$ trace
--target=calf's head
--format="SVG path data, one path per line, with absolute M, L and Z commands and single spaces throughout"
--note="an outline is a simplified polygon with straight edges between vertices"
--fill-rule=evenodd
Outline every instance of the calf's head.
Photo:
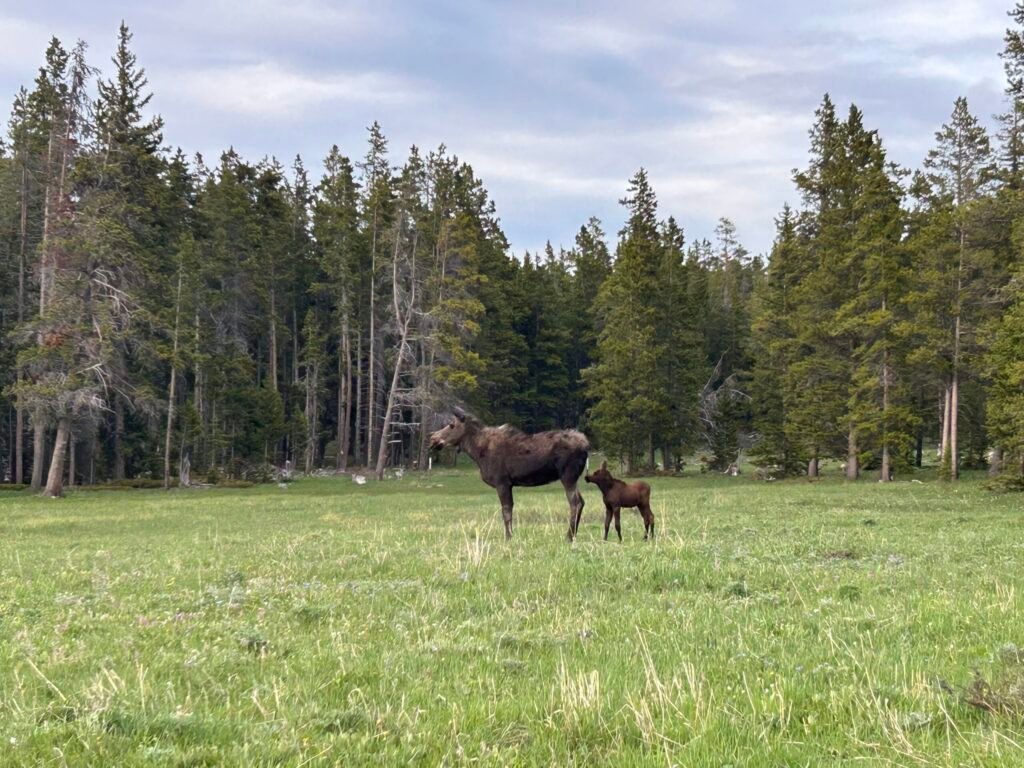
M 585 482 L 597 484 L 600 488 L 611 483 L 613 479 L 613 477 L 607 468 L 607 463 L 605 460 L 599 469 L 592 473 L 585 475 Z
M 453 409 L 453 416 L 450 422 L 439 430 L 432 433 L 430 437 L 430 445 L 431 449 L 440 449 L 450 445 L 457 447 L 460 445 L 466 434 L 466 413 L 457 407 Z

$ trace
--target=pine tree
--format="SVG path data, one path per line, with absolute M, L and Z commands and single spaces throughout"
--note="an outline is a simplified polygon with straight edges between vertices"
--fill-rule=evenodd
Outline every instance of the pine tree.
M 17 363 L 28 374 L 16 386 L 15 396 L 25 403 L 32 416 L 34 431 L 33 488 L 41 488 L 47 428 L 55 423 L 57 430 L 45 492 L 49 496 L 62 496 L 66 453 L 76 420 L 93 420 L 101 411 L 103 402 L 99 393 L 105 389 L 106 377 L 115 372 L 99 333 L 111 329 L 109 317 L 124 306 L 103 289 L 106 279 L 94 270 L 72 225 L 72 214 L 77 196 L 72 194 L 72 174 L 79 155 L 80 140 L 89 134 L 85 121 L 87 84 L 93 70 L 85 62 L 85 46 L 81 43 L 68 55 L 55 39 L 47 50 L 47 65 L 40 73 L 34 95 L 38 98 L 37 114 L 45 116 L 49 131 L 44 172 L 44 207 L 39 270 L 40 310 L 37 319 L 27 321 L 22 331 L 33 334 L 39 346 L 22 350 Z
M 989 431 L 998 451 L 995 469 L 1006 476 L 1019 488 L 1024 488 L 1024 273 L 1019 273 L 1007 287 L 1006 292 L 1012 299 L 1007 309 L 990 329 L 988 349 L 985 356 L 985 367 L 991 381 L 991 386 L 987 403 L 987 421 Z
M 875 134 L 864 134 L 863 141 L 864 162 L 859 165 L 858 195 L 853 206 L 855 220 L 849 264 L 858 277 L 857 286 L 837 312 L 836 320 L 856 341 L 853 357 L 850 404 L 862 451 L 873 448 L 881 454 L 881 482 L 889 482 L 895 466 L 904 464 L 911 443 L 913 421 L 904 379 L 908 327 L 904 301 L 910 276 L 907 249 L 903 246 L 904 216 L 901 206 L 902 192 L 893 169 L 889 167 L 880 139 Z
M 161 220 L 164 184 L 165 163 L 160 154 L 162 139 L 162 120 L 158 117 L 145 119 L 142 114 L 150 102 L 147 79 L 130 48 L 132 34 L 122 22 L 114 57 L 112 78 L 99 81 L 96 106 L 95 147 L 79 162 L 75 176 L 77 193 L 80 198 L 78 217 L 81 227 L 90 233 L 92 250 L 97 256 L 94 267 L 107 275 L 102 287 L 109 293 L 109 301 L 125 305 L 117 329 L 116 357 L 112 362 L 120 385 L 114 389 L 112 408 L 115 422 L 110 428 L 113 439 L 115 480 L 126 477 L 126 411 L 151 412 L 158 406 L 142 372 L 159 363 L 149 356 L 153 341 L 151 333 L 159 310 L 148 300 L 165 290 L 172 278 L 166 269 L 174 244 L 166 235 L 170 222 Z M 137 439 L 146 440 L 150 430 L 143 429 Z
M 697 447 L 700 431 L 698 421 L 699 395 L 707 373 L 704 339 L 698 329 L 703 307 L 691 303 L 689 294 L 693 268 L 686 260 L 684 232 L 674 219 L 670 217 L 660 228 L 661 244 L 661 262 L 658 269 L 659 289 L 655 297 L 657 317 L 656 334 L 658 383 L 669 415 L 658 431 L 664 469 L 680 468 L 688 451 Z
M 971 208 L 989 189 L 993 173 L 991 150 L 986 131 L 970 112 L 966 99 L 958 98 L 950 121 L 936 133 L 937 144 L 925 160 L 925 171 L 918 183 L 924 188 L 935 226 L 943 227 L 946 220 L 951 226 L 947 238 L 938 237 L 938 248 L 920 271 L 925 282 L 920 291 L 926 296 L 918 304 L 930 305 L 938 322 L 950 326 L 940 333 L 939 348 L 948 370 L 943 406 L 941 453 L 944 475 L 956 480 L 960 469 L 959 426 L 961 394 L 965 357 L 971 353 L 970 343 L 978 323 L 975 305 L 977 290 L 984 290 L 977 278 L 984 256 L 970 244 L 975 226 Z
M 656 300 L 659 290 L 659 272 L 662 265 L 662 243 L 657 223 L 657 199 L 643 168 L 631 178 L 627 196 L 621 202 L 628 212 L 628 219 L 622 230 L 613 271 L 602 287 L 598 298 L 600 330 L 597 364 L 590 369 L 588 380 L 591 394 L 597 402 L 593 410 L 593 424 L 606 450 L 618 452 L 633 466 L 641 453 L 646 453 L 646 464 L 653 467 L 661 429 L 668 419 L 668 405 L 658 372 L 659 351 L 657 346 L 659 315 Z
M 799 447 L 799 452 L 808 457 L 808 475 L 816 477 L 821 459 L 847 454 L 848 476 L 856 477 L 857 467 L 850 460 L 850 454 L 856 455 L 855 435 L 847 417 L 847 385 L 850 380 L 850 356 L 852 342 L 835 336 L 832 318 L 852 285 L 843 266 L 848 247 L 853 175 L 847 152 L 848 137 L 862 130 L 858 112 L 853 108 L 846 123 L 839 123 L 831 99 L 826 95 L 816 114 L 816 122 L 811 131 L 810 161 L 807 170 L 795 174 L 795 180 L 807 207 L 799 222 L 800 237 L 805 245 L 793 252 L 800 260 L 791 267 L 801 276 L 791 293 L 796 346 L 800 349 L 788 369 L 790 385 L 800 396 L 799 402 L 786 413 L 786 431 Z M 841 437 L 845 429 L 848 436 L 844 442 Z
M 391 170 L 387 159 L 387 142 L 378 123 L 374 122 L 369 129 L 369 146 L 364 160 L 358 167 L 362 174 L 361 186 L 364 192 L 364 198 L 362 202 L 363 228 L 369 249 L 368 260 L 364 267 L 366 283 L 364 294 L 367 298 L 365 309 L 365 325 L 368 341 L 366 430 L 366 465 L 371 466 L 379 434 L 378 423 L 378 406 L 380 398 L 381 364 L 378 340 L 377 296 L 380 289 L 379 280 L 383 258 L 381 252 L 382 236 L 388 226 L 393 194 L 392 187 Z
M 422 260 L 419 253 L 422 247 L 419 224 L 425 220 L 424 197 L 426 182 L 426 169 L 417 148 L 413 145 L 408 159 L 395 183 L 395 204 L 386 241 L 390 255 L 391 304 L 387 326 L 397 345 L 391 362 L 392 372 L 383 413 L 381 436 L 375 463 L 375 473 L 378 480 L 383 480 L 386 463 L 390 456 L 391 446 L 403 444 L 404 438 L 393 436 L 392 429 L 402 421 L 400 412 L 411 403 L 402 396 L 402 391 L 408 392 L 413 390 L 411 383 L 403 388 L 402 383 L 410 379 L 415 360 L 411 336 L 414 329 L 416 316 L 422 311 L 420 281 Z
M 580 229 L 575 238 L 575 246 L 568 255 L 571 272 L 571 279 L 568 320 L 571 348 L 569 360 L 570 406 L 564 422 L 573 426 L 585 426 L 587 413 L 594 403 L 587 395 L 583 372 L 596 361 L 598 337 L 598 326 L 596 314 L 596 302 L 601 288 L 612 270 L 612 259 L 600 221 L 593 216 Z
M 1008 14 L 1014 25 L 1006 30 L 1004 38 L 1004 49 L 1001 53 L 1006 77 L 1005 92 L 1008 110 L 999 116 L 1001 127 L 999 134 L 1002 150 L 999 158 L 1003 180 L 1013 190 L 1024 189 L 1024 3 L 1018 1 Z
M 751 397 L 754 408 L 753 425 L 757 438 L 751 458 L 763 467 L 777 467 L 785 475 L 798 474 L 806 465 L 807 458 L 797 436 L 790 429 L 789 413 L 799 408 L 797 393 L 791 388 L 792 366 L 799 352 L 796 339 L 794 296 L 802 275 L 797 215 L 787 204 L 776 221 L 776 236 L 767 270 L 767 279 L 762 283 L 754 301 L 752 335 L 754 365 L 751 378 Z
M 324 161 L 324 173 L 317 189 L 317 197 L 313 213 L 313 235 L 317 245 L 320 267 L 325 276 L 325 289 L 334 308 L 334 325 L 337 335 L 339 377 L 337 427 L 337 469 L 346 470 L 351 447 L 352 393 L 353 382 L 352 333 L 357 326 L 356 306 L 360 249 L 361 245 L 358 218 L 358 190 L 352 165 L 335 144 Z

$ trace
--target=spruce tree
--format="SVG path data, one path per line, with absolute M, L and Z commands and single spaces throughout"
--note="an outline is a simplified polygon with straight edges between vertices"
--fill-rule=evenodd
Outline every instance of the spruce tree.
M 662 243 L 657 222 L 657 198 L 642 167 L 631 179 L 627 195 L 620 203 L 629 211 L 627 221 L 621 232 L 615 263 L 611 274 L 602 287 L 598 298 L 600 330 L 597 364 L 590 369 L 588 381 L 591 394 L 597 402 L 593 410 L 593 425 L 606 450 L 617 453 L 634 466 L 641 455 L 646 455 L 645 466 L 654 466 L 660 431 L 668 419 L 669 408 L 658 372 L 659 350 L 657 345 L 659 316 L 657 300 L 662 256 Z
M 658 269 L 658 291 L 654 298 L 658 320 L 656 327 L 657 375 L 668 414 L 659 431 L 658 446 L 661 450 L 664 470 L 681 468 L 684 456 L 697 447 L 700 430 L 698 422 L 699 394 L 707 373 L 704 341 L 699 329 L 702 307 L 691 302 L 689 294 L 693 269 L 686 261 L 684 232 L 674 218 L 670 217 L 660 228 L 661 244 L 661 262 Z
M 776 467 L 785 475 L 798 474 L 806 467 L 807 456 L 798 435 L 793 434 L 789 414 L 800 407 L 799 399 L 792 387 L 792 366 L 799 353 L 796 337 L 794 297 L 802 276 L 800 266 L 802 245 L 798 233 L 797 214 L 787 205 L 776 220 L 776 236 L 767 269 L 767 279 L 760 285 L 753 302 L 752 339 L 754 363 L 750 383 L 753 410 L 753 425 L 756 440 L 751 455 L 755 463 L 764 467 Z
M 1012 298 L 1006 310 L 990 329 L 988 349 L 985 356 L 985 368 L 991 382 L 987 404 L 987 417 L 988 429 L 995 443 L 997 452 L 995 470 L 1010 479 L 1009 484 L 1024 489 L 1024 270 L 1008 285 L 1006 291 Z
M 333 307 L 333 326 L 337 339 L 338 358 L 337 431 L 337 449 L 336 468 L 346 470 L 351 447 L 351 426 L 353 403 L 353 329 L 357 327 L 356 315 L 360 241 L 358 214 L 358 189 L 352 165 L 335 144 L 324 161 L 324 172 L 317 191 L 312 224 L 320 268 L 325 277 L 324 289 Z
M 888 164 L 880 139 L 874 134 L 862 135 L 864 160 L 859 166 L 858 194 L 853 206 L 855 223 L 850 254 L 850 264 L 857 278 L 857 286 L 837 312 L 836 321 L 857 341 L 853 353 L 850 406 L 861 442 L 858 447 L 864 452 L 880 454 L 881 482 L 889 482 L 896 466 L 904 466 L 912 439 L 913 420 L 906 387 L 905 360 L 908 349 L 908 321 L 905 298 L 911 274 L 907 248 L 903 245 L 904 217 L 901 205 L 902 193 L 895 171 Z
M 936 251 L 923 255 L 921 296 L 916 303 L 931 310 L 937 323 L 937 344 L 948 371 L 943 402 L 941 453 L 943 475 L 956 480 L 960 469 L 959 426 L 961 407 L 961 385 L 965 377 L 965 361 L 973 353 L 972 342 L 979 323 L 977 296 L 986 289 L 980 279 L 986 255 L 971 244 L 977 223 L 972 216 L 973 206 L 989 190 L 994 171 L 991 149 L 986 131 L 970 112 L 965 98 L 958 98 L 950 120 L 936 134 L 936 145 L 925 159 L 925 171 L 918 183 L 923 189 L 936 227 L 945 228 L 943 222 L 948 221 L 950 225 L 946 238 L 939 234 Z

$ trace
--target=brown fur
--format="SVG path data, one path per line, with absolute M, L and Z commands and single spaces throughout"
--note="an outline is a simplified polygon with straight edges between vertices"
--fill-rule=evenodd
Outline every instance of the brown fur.
M 431 447 L 435 449 L 450 445 L 463 449 L 477 465 L 484 482 L 496 489 L 502 508 L 506 539 L 512 536 L 513 503 L 512 490 L 514 486 L 539 486 L 559 480 L 563 484 L 570 509 L 568 539 L 575 539 L 584 505 L 583 499 L 577 488 L 579 478 L 584 470 L 590 445 L 585 436 L 576 430 L 557 430 L 528 435 L 510 426 L 488 427 L 459 409 L 454 409 L 454 417 L 446 426 L 431 435 Z
M 620 541 L 622 540 L 620 516 L 620 508 L 637 508 L 643 519 L 645 528 L 645 540 L 654 537 L 654 518 L 650 505 L 650 486 L 644 482 L 627 483 L 613 477 L 607 468 L 607 462 L 603 462 L 601 468 L 585 477 L 586 482 L 595 484 L 601 489 L 606 509 L 604 528 L 604 537 L 607 541 L 611 521 L 614 517 L 615 527 Z

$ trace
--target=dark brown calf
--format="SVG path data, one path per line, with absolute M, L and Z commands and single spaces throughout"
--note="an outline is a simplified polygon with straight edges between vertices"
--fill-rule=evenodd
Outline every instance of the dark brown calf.
M 650 486 L 644 482 L 627 483 L 613 477 L 607 468 L 607 462 L 603 462 L 600 469 L 593 473 L 585 476 L 586 482 L 596 484 L 602 492 L 606 510 L 604 528 L 604 537 L 607 541 L 611 521 L 614 516 L 615 527 L 619 540 L 622 540 L 620 516 L 621 507 L 637 508 L 643 519 L 645 528 L 645 540 L 654 537 L 654 518 L 650 505 Z

